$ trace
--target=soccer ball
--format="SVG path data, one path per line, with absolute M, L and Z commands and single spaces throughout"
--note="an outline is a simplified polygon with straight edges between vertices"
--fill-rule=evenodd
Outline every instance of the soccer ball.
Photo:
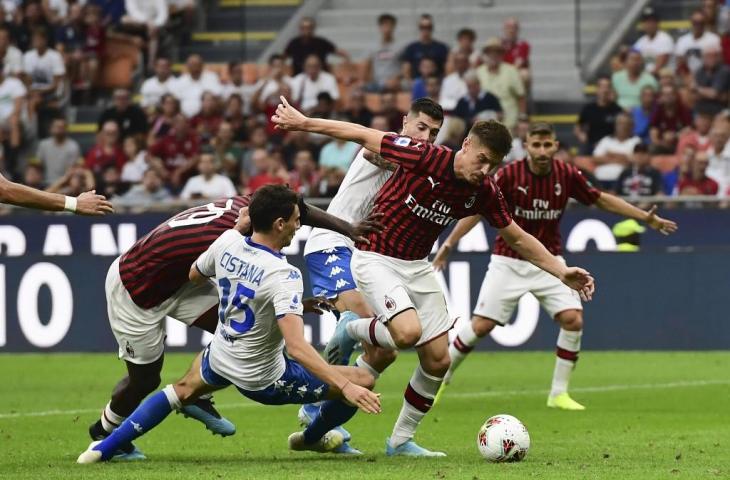
M 523 460 L 528 452 L 530 445 L 530 438 L 526 427 L 514 416 L 503 414 L 490 417 L 480 428 L 477 437 L 477 446 L 482 456 L 490 462 L 515 462 Z

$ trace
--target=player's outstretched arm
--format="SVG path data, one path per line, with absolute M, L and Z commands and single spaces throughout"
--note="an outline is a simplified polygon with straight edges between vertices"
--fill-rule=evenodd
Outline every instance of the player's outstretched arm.
M 583 300 L 590 301 L 595 288 L 594 280 L 588 271 L 577 267 L 567 267 L 562 261 L 552 254 L 534 237 L 518 226 L 514 221 L 507 226 L 499 230 L 500 235 L 510 246 L 526 260 L 558 278 L 571 288 L 579 292 Z
M 326 363 L 316 350 L 307 342 L 304 336 L 303 320 L 300 316 L 293 314 L 287 314 L 278 320 L 278 324 L 285 342 L 288 354 L 318 378 L 326 383 L 339 389 L 347 401 L 358 407 L 364 412 L 377 414 L 381 412 L 380 399 L 378 395 L 363 387 L 353 383 L 334 367 Z
M 466 217 L 459 220 L 454 228 L 447 238 L 440 247 L 432 262 L 433 267 L 436 271 L 440 271 L 445 267 L 448 257 L 461 238 L 474 228 L 479 222 L 482 216 L 478 215 L 475 215 L 470 217 Z
M 70 197 L 55 193 L 46 192 L 12 182 L 0 175 L 0 202 L 39 210 L 56 211 L 68 210 L 78 214 L 87 215 L 103 215 L 113 212 L 113 207 L 104 196 L 96 195 L 94 191 L 85 192 L 77 197 Z
M 290 105 L 286 99 L 282 96 L 276 112 L 271 119 L 277 128 L 296 131 L 304 131 L 321 134 L 340 139 L 357 143 L 375 153 L 380 153 L 382 139 L 386 132 L 365 127 L 354 123 L 332 120 L 312 118 L 307 117 Z
M 356 242 L 370 243 L 366 236 L 371 233 L 380 233 L 385 229 L 384 225 L 379 221 L 383 214 L 381 213 L 374 213 L 357 223 L 351 224 L 317 207 L 310 204 L 306 204 L 307 212 L 303 223 L 316 228 L 321 228 L 333 231 L 346 236 Z
M 632 205 L 621 198 L 605 192 L 602 192 L 596 203 L 599 208 L 623 216 L 644 222 L 651 228 L 665 235 L 673 233 L 678 229 L 678 225 L 673 221 L 660 217 L 656 215 L 657 205 L 652 206 L 649 211 L 645 211 Z

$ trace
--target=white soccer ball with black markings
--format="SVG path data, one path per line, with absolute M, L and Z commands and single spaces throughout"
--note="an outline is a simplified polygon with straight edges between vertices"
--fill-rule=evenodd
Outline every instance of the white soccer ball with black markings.
M 517 462 L 525 458 L 530 447 L 530 439 L 528 431 L 522 422 L 513 416 L 504 414 L 491 416 L 480 428 L 477 437 L 477 446 L 482 456 L 490 462 Z

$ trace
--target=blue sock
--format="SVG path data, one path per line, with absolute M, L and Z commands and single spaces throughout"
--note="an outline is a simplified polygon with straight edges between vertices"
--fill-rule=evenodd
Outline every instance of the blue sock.
M 170 384 L 164 389 L 154 394 L 147 399 L 117 428 L 105 439 L 93 449 L 102 452 L 102 460 L 108 460 L 118 451 L 120 446 L 132 441 L 151 430 L 165 419 L 170 414 L 174 407 L 179 407 L 180 403 Z M 169 398 L 171 393 L 174 397 L 171 401 Z
M 340 400 L 328 400 L 322 404 L 319 414 L 304 431 L 304 439 L 306 443 L 312 443 L 316 442 L 324 436 L 330 430 L 347 422 L 357 411 L 357 407 L 348 405 Z

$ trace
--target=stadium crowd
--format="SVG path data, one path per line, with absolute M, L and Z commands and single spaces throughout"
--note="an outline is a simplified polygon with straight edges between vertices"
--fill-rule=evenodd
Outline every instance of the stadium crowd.
M 300 132 L 281 132 L 269 121 L 281 94 L 312 117 L 344 119 L 383 130 L 400 131 L 402 116 L 412 98 L 429 97 L 441 103 L 447 116 L 437 142 L 458 146 L 474 120 L 496 118 L 513 130 L 514 142 L 506 161 L 523 158 L 530 100 L 530 43 L 521 37 L 517 18 L 505 20 L 501 34 L 478 43 L 476 31 L 461 28 L 451 46 L 437 39 L 435 19 L 425 13 L 418 18 L 418 37 L 403 45 L 394 41 L 398 18 L 384 12 L 373 27 L 379 38 L 365 61 L 355 63 L 348 53 L 317 34 L 314 18 L 302 18 L 298 33 L 280 54 L 272 55 L 264 67 L 233 61 L 227 65 L 207 65 L 199 55 L 188 56 L 178 76 L 168 44 L 187 41 L 195 5 L 193 0 L 8 0 L 0 2 L 0 141 L 0 166 L 3 174 L 34 187 L 70 195 L 94 188 L 120 205 L 141 206 L 173 199 L 204 199 L 251 192 L 268 183 L 288 184 L 309 197 L 333 197 L 359 147 Z M 730 112 L 728 106 L 730 83 L 730 8 L 723 2 L 708 0 L 691 17 L 692 31 L 676 39 L 660 29 L 657 13 L 649 8 L 642 13 L 641 27 L 644 34 L 634 45 L 622 47 L 611 61 L 612 75 L 597 79 L 595 98 L 583 106 L 574 133 L 579 143 L 566 142 L 558 155 L 582 168 L 602 188 L 633 197 L 653 194 L 730 196 Z M 112 45 L 126 44 L 138 50 L 143 78 L 131 88 L 105 88 L 100 81 Z M 69 134 L 68 109 L 83 104 L 106 105 L 98 119 L 95 144 L 84 151 Z

